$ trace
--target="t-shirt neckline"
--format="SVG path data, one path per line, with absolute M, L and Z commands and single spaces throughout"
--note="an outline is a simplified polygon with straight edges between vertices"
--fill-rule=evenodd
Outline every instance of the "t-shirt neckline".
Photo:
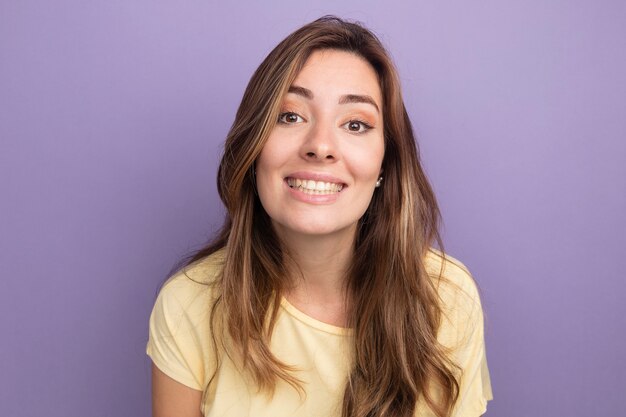
M 289 314 L 298 320 L 310 327 L 329 333 L 341 336 L 352 336 L 354 332 L 353 328 L 349 328 L 332 325 L 321 321 L 307 315 L 294 306 L 283 296 L 281 299 L 281 307 Z

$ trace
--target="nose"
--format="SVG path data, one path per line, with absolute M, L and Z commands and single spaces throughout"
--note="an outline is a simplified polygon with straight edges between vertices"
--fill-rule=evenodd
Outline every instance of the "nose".
M 301 156 L 305 159 L 312 162 L 334 162 L 339 159 L 339 152 L 337 144 L 337 139 L 333 131 L 332 126 L 319 123 L 310 129 L 306 136 L 305 140 L 302 145 L 301 152 Z

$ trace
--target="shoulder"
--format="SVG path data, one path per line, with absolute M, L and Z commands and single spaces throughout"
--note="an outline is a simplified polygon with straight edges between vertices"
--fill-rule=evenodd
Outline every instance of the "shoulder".
M 170 285 L 172 282 L 179 283 L 185 278 L 193 283 L 201 285 L 208 285 L 213 284 L 219 281 L 223 266 L 225 257 L 225 249 L 221 249 L 197 261 L 183 267 L 179 270 L 165 283 L 164 287 Z
M 483 317 L 481 302 L 478 288 L 468 268 L 460 260 L 431 248 L 425 259 L 425 267 L 428 274 L 431 278 L 439 296 L 442 315 L 442 321 L 438 339 L 445 345 L 452 347 L 458 343 L 463 344 L 463 340 L 478 327 L 482 329 Z
M 202 390 L 206 385 L 216 366 L 216 349 L 213 342 L 211 321 L 211 311 L 218 294 L 217 287 L 223 264 L 223 253 L 219 251 L 211 255 L 185 267 L 172 276 L 161 288 L 150 317 L 147 352 L 155 364 L 161 371 L 175 380 L 193 389 Z
M 207 307 L 207 298 L 214 298 L 216 295 L 216 288 L 219 284 L 224 261 L 224 250 L 220 250 L 208 256 L 182 268 L 173 275 L 165 282 L 160 291 L 158 296 L 159 300 L 173 307 L 178 306 L 184 308 L 189 308 L 195 305 Z
M 462 262 L 448 254 L 446 254 L 431 247 L 426 256 L 424 262 L 426 271 L 434 282 L 440 297 L 444 297 L 444 303 L 448 297 L 464 297 L 466 302 L 481 303 L 477 286 L 469 270 Z
M 429 275 L 434 276 L 442 276 L 443 278 L 463 287 L 475 287 L 472 277 L 467 267 L 462 262 L 448 254 L 433 248 L 430 248 L 425 258 L 425 267 Z
M 463 263 L 453 257 L 432 249 L 426 257 L 426 268 L 434 283 L 440 299 L 442 316 L 437 338 L 440 343 L 446 350 L 458 370 L 459 398 L 455 407 L 454 416 L 481 415 L 486 411 L 487 402 L 493 398 L 485 350 L 483 313 L 478 288 L 472 276 Z

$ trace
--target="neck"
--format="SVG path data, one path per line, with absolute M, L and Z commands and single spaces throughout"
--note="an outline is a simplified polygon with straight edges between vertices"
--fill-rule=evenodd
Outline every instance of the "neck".
M 355 230 L 353 229 L 325 235 L 303 235 L 292 233 L 278 233 L 287 253 L 287 269 L 292 278 L 292 286 L 286 289 L 286 296 L 291 299 L 321 304 L 345 304 L 345 276 L 352 260 Z

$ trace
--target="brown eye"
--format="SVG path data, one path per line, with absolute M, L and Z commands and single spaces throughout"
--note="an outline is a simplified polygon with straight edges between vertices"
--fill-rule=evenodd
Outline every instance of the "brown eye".
M 361 127 L 361 123 L 360 122 L 352 121 L 353 122 L 349 122 L 348 127 L 349 130 L 354 131 L 359 131 Z
M 373 128 L 371 126 L 364 122 L 356 120 L 352 120 L 348 122 L 343 126 L 349 131 L 355 133 L 364 133 Z
M 290 112 L 286 112 L 279 115 L 279 120 L 278 118 L 279 123 L 290 124 L 294 124 L 303 121 L 302 117 L 297 114 L 298 113 Z

